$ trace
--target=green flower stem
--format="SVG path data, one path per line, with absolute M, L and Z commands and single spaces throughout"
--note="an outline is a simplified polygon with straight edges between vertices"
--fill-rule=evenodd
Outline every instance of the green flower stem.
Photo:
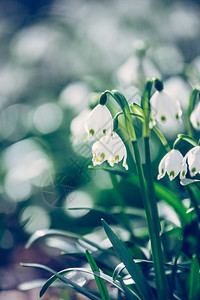
M 158 294 L 158 300 L 170 300 L 168 285 L 164 270 L 164 259 L 161 247 L 161 243 L 159 234 L 160 228 L 156 202 L 148 196 L 152 197 L 150 191 L 154 190 L 153 184 L 151 188 L 150 183 L 152 179 L 151 174 L 150 152 L 146 154 L 147 158 L 147 165 L 150 169 L 148 172 L 148 183 L 149 193 L 148 193 L 146 181 L 144 175 L 140 157 L 139 149 L 138 148 L 137 139 L 132 121 L 130 110 L 128 103 L 126 99 L 120 92 L 114 90 L 112 91 L 106 91 L 101 95 L 100 99 L 100 103 L 105 104 L 107 98 L 106 94 L 110 94 L 117 102 L 120 106 L 124 114 L 127 129 L 132 145 L 130 149 L 133 159 L 135 156 L 136 167 L 139 179 L 142 197 L 145 210 L 151 243 L 152 249 L 152 254 L 153 258 L 156 277 L 156 283 Z M 152 86 L 154 81 L 150 79 L 146 84 L 145 88 L 145 92 L 142 99 L 144 114 L 145 123 L 145 128 L 143 131 L 145 137 L 149 137 L 150 133 L 149 124 L 150 114 L 149 103 L 149 99 Z M 148 147 L 146 150 L 150 149 Z M 145 100 L 148 99 L 148 102 Z
M 143 110 L 144 116 L 144 120 L 145 122 L 143 124 L 143 136 L 150 136 L 150 130 L 149 126 L 150 118 L 150 105 L 149 101 L 152 87 L 153 87 L 154 79 L 147 79 L 145 85 L 144 93 L 143 93 L 141 101 L 141 106 Z
M 144 207 L 145 208 L 150 238 L 151 241 L 152 253 L 154 264 L 158 297 L 159 300 L 165 300 L 170 299 L 168 285 L 167 280 L 165 275 L 164 264 L 164 259 L 162 250 L 161 245 L 160 234 L 159 236 L 160 231 L 160 227 L 158 215 L 157 206 L 155 200 L 155 194 L 154 187 L 150 185 L 151 179 L 151 167 L 147 171 L 149 194 L 148 192 L 143 171 L 138 147 L 137 142 L 132 142 L 135 155 L 136 162 L 137 168 L 141 189 Z M 149 159 L 150 159 L 150 155 L 148 144 L 148 138 L 145 138 L 146 157 L 148 160 L 146 165 L 151 166 Z
M 137 139 L 132 121 L 130 110 L 129 106 L 126 99 L 123 94 L 116 90 L 109 91 L 111 90 L 106 90 L 105 92 L 101 94 L 100 99 L 100 104 L 103 103 L 105 104 L 107 98 L 107 94 L 111 95 L 117 102 L 121 108 L 124 114 L 126 127 L 131 141 L 136 141 Z
M 196 99 L 200 92 L 200 88 L 198 85 L 192 92 L 190 96 L 188 109 L 187 112 L 187 123 L 188 135 L 192 137 L 193 137 L 194 131 L 190 121 L 190 116 L 195 106 Z
M 145 210 L 146 210 L 149 233 L 151 241 L 152 253 L 154 264 L 155 273 L 157 290 L 158 294 L 158 299 L 162 300 L 166 299 L 170 299 L 170 294 L 167 279 L 165 274 L 164 263 L 164 255 L 163 253 L 160 235 L 160 225 L 155 192 L 154 184 L 153 180 L 153 176 L 150 153 L 150 144 L 149 146 L 150 131 L 151 131 L 149 127 L 151 110 L 150 107 L 150 103 L 151 91 L 154 83 L 156 88 L 160 90 L 163 88 L 163 84 L 161 80 L 154 78 L 156 79 L 147 79 L 142 97 L 141 104 L 144 114 L 143 131 L 143 135 L 145 147 L 146 174 L 147 186 L 145 190 L 144 200 Z M 144 182 L 144 176 L 142 173 L 143 170 L 140 162 L 140 168 L 141 178 Z M 162 140 L 164 136 L 160 134 L 159 137 L 165 144 L 165 146 L 168 145 L 166 141 Z M 136 156 L 137 147 L 134 146 L 135 154 Z M 156 133 L 159 133 L 158 129 Z
M 171 149 L 166 139 L 162 133 L 157 127 L 158 126 L 155 126 L 152 128 L 155 133 L 160 140 L 164 147 L 165 147 L 167 153 L 168 152 L 171 150 Z

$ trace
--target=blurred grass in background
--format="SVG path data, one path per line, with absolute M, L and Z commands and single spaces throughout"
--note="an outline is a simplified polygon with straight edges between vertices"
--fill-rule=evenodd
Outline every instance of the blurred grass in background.
M 91 146 L 85 139 L 83 121 L 88 112 L 97 102 L 98 94 L 107 89 L 118 89 L 126 95 L 130 103 L 139 101 L 145 78 L 149 76 L 157 76 L 163 79 L 170 94 L 180 100 L 183 110 L 187 108 L 189 94 L 192 88 L 200 81 L 200 8 L 197 1 L 176 1 L 140 0 L 90 1 L 83 0 L 73 1 L 16 1 L 6 0 L 0 2 L 0 166 L 0 273 L 4 279 L 0 281 L 0 290 L 13 289 L 20 280 L 8 280 L 4 272 L 5 267 L 18 264 L 22 258 L 14 255 L 15 251 L 22 249 L 29 235 L 40 229 L 54 228 L 85 234 L 100 226 L 100 219 L 104 214 L 88 210 L 70 211 L 68 207 L 111 207 L 116 204 L 109 175 L 101 171 L 88 169 L 91 159 Z M 131 190 L 128 183 L 122 181 L 119 187 L 127 205 L 131 205 L 131 194 L 136 195 L 134 207 L 142 207 L 139 190 Z M 156 179 L 158 162 L 164 152 L 158 142 L 153 140 L 152 145 L 152 157 L 155 165 L 154 174 Z M 184 122 L 178 128 L 173 125 L 166 133 L 168 139 L 172 141 L 177 134 L 185 131 Z M 176 182 L 169 185 L 176 186 Z

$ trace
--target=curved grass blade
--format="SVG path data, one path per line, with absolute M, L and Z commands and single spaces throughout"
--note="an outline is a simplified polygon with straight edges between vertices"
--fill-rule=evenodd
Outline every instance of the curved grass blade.
M 198 300 L 200 295 L 200 269 L 197 257 L 196 255 L 193 255 L 191 269 L 189 283 L 189 295 L 188 299 L 191 300 Z
M 89 210 L 106 214 L 111 216 L 112 218 L 112 215 L 117 215 L 121 214 L 121 207 L 119 206 L 114 206 L 110 208 L 107 207 L 105 208 L 99 206 L 98 206 L 91 207 L 72 207 L 67 209 L 70 210 Z M 135 208 L 127 206 L 124 209 L 125 213 L 128 215 L 133 215 L 145 218 L 145 213 L 144 209 L 139 208 Z
M 98 277 L 99 276 L 94 276 L 100 293 L 102 298 L 102 300 L 109 300 L 111 299 L 108 292 L 107 288 L 103 279 Z M 93 272 L 99 272 L 100 274 L 100 271 L 94 259 L 88 250 L 87 249 L 85 253 L 87 258 L 87 259 Z
M 113 272 L 113 280 L 116 280 L 117 278 L 120 274 L 125 268 L 125 267 L 124 263 L 121 263 L 117 265 Z M 137 264 L 144 265 L 146 269 L 146 267 L 150 267 L 149 268 L 153 267 L 153 261 L 150 261 L 142 259 L 134 259 L 135 263 Z M 190 270 L 189 268 L 186 268 L 180 265 L 176 264 L 176 269 L 189 274 Z M 166 267 L 173 270 L 174 268 L 174 264 L 166 263 L 165 266 Z
M 124 291 L 120 284 L 118 282 L 114 282 L 112 278 L 112 277 L 109 276 L 105 274 L 97 272 L 92 272 L 91 270 L 84 268 L 69 268 L 58 272 L 49 278 L 45 283 L 42 288 L 40 292 L 40 297 L 42 297 L 46 291 L 57 279 L 64 278 L 66 278 L 62 276 L 68 273 L 76 271 L 76 272 L 80 272 L 88 274 L 95 276 L 99 276 L 98 277 L 103 279 L 112 285 L 119 290 L 124 293 Z M 50 269 L 42 265 L 36 264 L 27 264 L 23 263 L 22 266 L 28 267 L 32 267 L 41 268 L 47 270 L 49 270 Z M 55 275 L 57 274 L 58 276 Z
M 53 274 L 58 279 L 59 279 L 66 284 L 71 286 L 72 287 L 78 292 L 88 297 L 93 300 L 99 300 L 101 299 L 90 292 L 86 289 L 82 287 L 81 287 L 77 284 L 66 278 L 62 276 L 58 273 L 52 269 L 43 265 L 39 264 L 27 264 L 21 263 L 22 266 L 27 267 L 34 267 L 42 269 L 47 271 Z M 41 298 L 41 295 L 40 296 Z
M 123 280 L 120 276 L 118 279 L 124 290 L 124 292 L 127 297 L 127 299 L 134 300 L 135 300 L 142 299 L 134 293 L 131 289 L 129 289 L 123 281 Z
M 60 236 L 68 238 L 72 238 L 78 241 L 79 240 L 81 240 L 92 246 L 97 249 L 101 251 L 112 253 L 108 250 L 104 248 L 103 248 L 94 242 L 78 234 L 70 232 L 58 230 L 55 230 L 43 229 L 35 232 L 30 238 L 27 243 L 25 247 L 28 248 L 35 242 L 41 239 L 45 238 L 49 236 Z
M 138 290 L 143 300 L 144 299 L 155 299 L 154 295 L 152 291 L 148 285 L 140 269 L 136 264 L 127 249 L 123 242 L 119 239 L 109 226 L 103 219 L 102 222 L 105 231 L 109 239 L 112 244 L 115 251 L 120 260 L 123 262 L 126 267 L 127 270 L 135 282 Z

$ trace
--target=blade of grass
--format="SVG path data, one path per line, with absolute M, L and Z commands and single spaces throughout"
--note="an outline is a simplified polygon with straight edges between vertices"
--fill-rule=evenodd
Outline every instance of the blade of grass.
M 123 281 L 123 280 L 120 276 L 118 279 L 120 282 L 124 290 L 125 294 L 127 298 L 128 299 L 133 300 L 135 300 L 142 299 L 137 296 L 136 295 L 132 290 L 127 287 Z
M 96 276 L 94 276 L 100 293 L 102 298 L 102 300 L 109 300 L 111 299 L 108 292 L 106 285 L 103 279 Z M 93 272 L 100 272 L 100 271 L 94 259 L 88 250 L 86 249 L 85 253 L 88 261 Z
M 116 253 L 119 258 L 124 264 L 129 273 L 135 282 L 138 290 L 143 300 L 144 299 L 155 299 L 154 295 L 152 291 L 148 285 L 140 269 L 136 264 L 127 249 L 123 242 L 119 239 L 109 226 L 104 220 L 102 220 L 102 224 L 107 235 L 110 241 L 111 242 Z
M 68 279 L 62 276 L 58 273 L 52 269 L 43 265 L 39 264 L 27 264 L 21 263 L 22 266 L 27 267 L 33 267 L 42 269 L 47 271 L 53 274 L 54 274 L 54 276 L 66 284 L 71 286 L 72 287 L 78 292 L 88 297 L 93 300 L 99 300 L 101 299 L 90 292 L 86 289 L 82 287 Z
M 193 255 L 191 269 L 189 283 L 189 295 L 188 299 L 191 300 L 197 300 L 199 299 L 200 291 L 200 273 L 199 275 L 200 269 L 197 257 L 196 255 Z
M 69 268 L 63 270 L 50 277 L 45 283 L 40 292 L 40 297 L 42 297 L 48 288 L 57 280 L 61 277 L 65 279 L 65 277 L 61 276 L 71 272 L 80 272 L 92 275 L 98 276 L 98 277 L 103 279 L 124 293 L 124 291 L 123 289 L 118 282 L 114 282 L 112 278 L 112 277 L 109 276 L 105 274 L 97 272 L 92 272 L 91 270 L 84 268 Z M 41 268 L 41 266 L 42 266 L 44 270 L 46 267 L 42 265 L 35 264 L 27 264 L 23 263 L 20 265 L 27 267 L 32 267 Z M 56 274 L 60 275 L 58 276 L 56 276 Z
M 99 250 L 108 252 L 110 253 L 108 249 L 103 248 L 94 242 L 78 234 L 70 232 L 59 230 L 55 230 L 43 229 L 35 232 L 30 238 L 27 243 L 25 247 L 28 248 L 35 242 L 39 240 L 39 239 L 43 239 L 50 236 L 60 236 L 68 238 L 72 238 L 78 241 L 79 240 L 81 240 L 87 243 L 95 248 Z

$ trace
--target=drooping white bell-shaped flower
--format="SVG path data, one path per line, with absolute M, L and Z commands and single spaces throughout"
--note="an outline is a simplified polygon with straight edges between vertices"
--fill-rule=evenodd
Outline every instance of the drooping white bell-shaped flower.
M 91 138 L 100 138 L 108 132 L 111 132 L 113 129 L 113 121 L 111 113 L 105 105 L 98 104 L 91 112 L 87 118 L 86 119 L 85 124 L 85 128 L 87 132 Z
M 193 177 L 199 173 L 200 175 L 200 146 L 196 146 L 187 152 L 183 159 L 182 164 L 182 169 L 180 174 L 180 178 L 183 179 L 186 177 L 187 171 L 189 168 L 190 176 Z
M 103 137 L 98 141 L 94 143 L 92 147 L 93 157 L 92 161 L 94 166 L 102 164 L 104 161 L 108 161 L 108 163 L 112 166 L 114 166 L 114 164 L 120 162 L 123 158 L 123 164 L 122 164 L 125 169 L 128 170 L 128 166 L 126 161 L 127 157 L 127 153 L 126 148 L 123 142 L 117 133 L 113 132 L 114 133 L 109 133 Z
M 196 130 L 200 130 L 200 102 L 199 102 L 192 112 L 190 116 L 190 120 L 192 125 Z
M 126 161 L 127 159 L 127 153 L 125 145 L 122 140 L 116 132 L 113 132 L 112 135 L 112 141 L 113 147 L 112 152 L 110 156 L 108 161 L 111 166 L 114 166 L 115 162 L 116 164 L 119 162 L 123 159 L 123 164 L 122 164 L 125 169 L 128 170 L 128 166 Z
M 94 166 L 102 164 L 103 162 L 107 160 L 108 161 L 112 152 L 113 147 L 112 138 L 111 134 L 106 134 L 108 135 L 103 136 L 100 140 L 95 142 L 92 147 L 93 159 L 92 157 L 93 164 Z
M 164 177 L 167 172 L 168 175 L 170 180 L 172 180 L 178 175 L 181 170 L 181 165 L 183 158 L 183 157 L 179 150 L 172 149 L 172 150 L 165 155 L 160 162 L 159 167 L 158 166 L 159 173 L 157 178 L 158 180 Z
M 182 113 L 179 102 L 170 97 L 166 91 L 164 90 L 160 90 L 162 91 L 156 91 L 153 95 L 150 100 L 151 110 L 151 118 L 159 123 L 163 124 L 167 124 L 170 120 L 180 121 L 180 120 Z

